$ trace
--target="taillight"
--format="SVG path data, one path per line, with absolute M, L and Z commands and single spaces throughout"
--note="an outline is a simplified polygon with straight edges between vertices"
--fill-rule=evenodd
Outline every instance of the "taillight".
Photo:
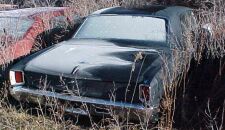
M 151 89 L 149 85 L 142 84 L 140 85 L 139 86 L 139 97 L 142 102 L 146 102 L 150 101 L 151 97 Z
M 10 75 L 9 73 L 10 79 L 10 84 L 13 85 L 23 85 L 24 83 L 24 75 L 23 71 L 10 71 Z

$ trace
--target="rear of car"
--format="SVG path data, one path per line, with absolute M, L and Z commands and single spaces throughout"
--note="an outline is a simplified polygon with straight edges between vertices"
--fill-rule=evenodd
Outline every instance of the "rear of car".
M 150 100 L 151 92 L 150 86 L 142 84 L 137 85 L 137 91 L 139 94 L 136 93 L 135 96 L 139 95 L 141 97 L 134 97 L 133 96 L 134 100 L 131 104 L 131 98 L 133 94 L 134 90 L 128 90 L 130 91 L 126 96 L 130 98 L 125 99 L 124 95 L 127 87 L 127 83 L 100 82 L 85 80 L 78 80 L 78 85 L 82 84 L 86 84 L 86 87 L 79 87 L 76 89 L 76 85 L 71 85 L 70 82 L 68 86 L 64 86 L 60 85 L 56 87 L 54 83 L 47 86 L 42 85 L 38 86 L 30 85 L 24 81 L 28 81 L 24 77 L 24 75 L 31 76 L 27 74 L 22 71 L 10 71 L 10 80 L 12 87 L 10 88 L 10 92 L 13 97 L 20 101 L 26 101 L 39 104 L 39 103 L 46 106 L 50 106 L 51 102 L 56 102 L 56 101 L 62 105 L 65 105 L 65 111 L 76 114 L 86 115 L 88 116 L 89 114 L 103 116 L 101 115 L 110 116 L 114 114 L 119 114 L 119 117 L 124 117 L 129 116 L 129 119 L 139 121 L 145 119 L 153 121 L 157 117 L 154 117 L 157 112 L 158 108 L 155 108 L 147 105 Z M 133 84 L 129 87 L 136 88 Z M 109 91 L 114 91 L 115 88 L 116 90 L 115 92 L 109 93 Z M 84 91 L 84 89 L 88 89 L 88 91 Z M 49 86 L 54 85 L 54 88 Z M 53 80 L 51 78 L 49 80 Z
M 158 108 L 154 100 L 152 103 L 153 97 L 153 93 L 156 93 L 154 86 L 158 84 L 155 80 L 151 83 L 136 82 L 137 72 L 132 76 L 134 76 L 128 84 L 129 76 L 129 72 L 132 67 L 132 61 L 125 66 L 124 61 L 113 65 L 99 67 L 95 59 L 91 62 L 87 63 L 78 60 L 77 63 L 82 62 L 83 65 L 78 67 L 74 66 L 72 59 L 77 59 L 73 55 L 81 56 L 77 53 L 84 48 L 89 50 L 87 46 L 79 47 L 80 49 L 73 50 L 74 54 L 67 49 L 61 52 L 57 51 L 52 51 L 52 56 L 58 57 L 58 60 L 45 61 L 52 58 L 49 57 L 51 52 L 40 53 L 40 55 L 34 56 L 36 60 L 28 61 L 25 66 L 21 64 L 13 67 L 10 72 L 10 81 L 11 83 L 10 92 L 18 101 L 27 101 L 37 103 L 49 106 L 49 100 L 55 101 L 55 99 L 62 104 L 67 104 L 65 111 L 85 115 L 91 114 L 92 115 L 112 115 L 114 112 L 122 116 L 126 116 L 127 112 L 131 114 L 130 119 L 138 120 L 137 115 L 141 117 L 139 118 L 153 119 Z M 147 62 L 157 59 L 157 52 L 149 52 L 149 57 L 145 59 Z M 109 63 L 108 58 L 115 62 L 116 57 L 110 56 L 105 55 L 99 51 L 99 55 L 102 55 L 105 59 L 106 63 Z M 67 62 L 64 60 L 60 62 L 63 56 L 58 55 L 63 55 L 67 52 L 68 57 L 64 59 L 72 62 Z M 131 48 L 125 48 L 116 50 L 123 52 Z M 139 62 L 135 67 L 140 68 L 141 64 Z M 117 71 L 121 73 L 119 78 Z M 67 66 L 68 67 L 63 69 L 63 66 Z M 152 85 L 152 90 L 150 89 L 150 85 Z M 63 74 L 56 71 L 64 72 Z M 64 61 L 66 65 L 62 65 Z M 56 45 L 60 48 L 60 45 Z M 96 54 L 94 57 L 98 57 Z M 83 68 L 85 66 L 88 68 Z M 99 72 L 99 75 L 96 73 Z M 124 64 L 124 66 L 120 65 Z
M 117 7 L 115 8 L 105 9 L 88 17 L 75 34 L 73 39 L 63 43 L 53 46 L 24 59 L 14 66 L 12 68 L 10 72 L 10 84 L 11 82 L 10 92 L 17 100 L 41 103 L 44 105 L 49 105 L 49 99 L 67 104 L 64 111 L 85 115 L 110 115 L 114 113 L 122 117 L 128 116 L 132 119 L 137 120 L 152 120 L 157 119 L 157 115 L 161 99 L 163 94 L 162 68 L 163 62 L 159 52 L 163 52 L 168 59 L 171 60 L 170 40 L 168 36 L 174 23 L 171 25 L 170 20 L 178 21 L 179 16 L 173 17 L 172 15 L 177 15 L 176 7 L 172 8 L 160 7 L 152 8 L 149 12 L 141 10 L 131 10 Z M 179 8 L 185 12 L 187 8 Z

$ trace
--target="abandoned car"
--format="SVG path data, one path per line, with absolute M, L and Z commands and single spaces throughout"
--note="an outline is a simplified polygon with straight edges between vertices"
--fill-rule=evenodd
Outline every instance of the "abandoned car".
M 18 9 L 7 11 L 0 11 L 0 39 L 1 43 L 0 58 L 0 65 L 4 64 L 26 55 L 30 53 L 33 48 L 38 47 L 43 47 L 47 46 L 46 44 L 55 42 L 59 42 L 63 40 L 70 39 L 63 35 L 69 35 L 68 31 L 66 31 L 71 24 L 72 26 L 74 12 L 70 8 L 48 7 L 40 7 L 38 8 L 34 8 Z M 56 35 L 62 35 L 57 40 L 53 40 Z M 35 44 L 38 40 L 40 44 Z
M 11 84 L 10 91 L 11 95 L 16 99 L 20 101 L 25 101 L 35 103 L 49 104 L 47 99 L 56 99 L 60 102 L 68 102 L 65 111 L 83 115 L 109 115 L 114 111 L 120 116 L 126 116 L 130 111 L 130 119 L 138 120 L 144 117 L 153 121 L 157 118 L 158 111 L 163 92 L 162 69 L 164 64 L 160 55 L 162 52 L 166 56 L 168 60 L 172 60 L 172 47 L 180 48 L 185 47 L 182 43 L 182 34 L 186 31 L 183 26 L 187 23 L 186 20 L 191 20 L 193 25 L 196 25 L 194 16 L 190 8 L 175 6 L 170 7 L 164 6 L 152 6 L 142 9 L 128 9 L 121 7 L 115 7 L 99 10 L 88 16 L 82 24 L 77 30 L 72 39 L 52 46 L 23 59 L 12 67 L 9 74 Z M 177 37 L 173 39 L 172 35 Z

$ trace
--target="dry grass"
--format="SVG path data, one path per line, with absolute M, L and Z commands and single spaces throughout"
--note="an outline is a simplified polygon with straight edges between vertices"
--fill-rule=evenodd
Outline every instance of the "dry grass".
M 67 128 L 69 127 L 62 124 L 64 123 L 58 124 L 46 116 L 32 116 L 31 114 L 27 114 L 25 110 L 18 110 L 14 108 L 12 108 L 0 107 L 0 125 L 1 129 L 19 129 L 30 130 L 35 129 L 39 130 L 48 129 L 62 129 Z M 78 129 L 80 128 L 76 126 L 72 126 L 69 128 Z

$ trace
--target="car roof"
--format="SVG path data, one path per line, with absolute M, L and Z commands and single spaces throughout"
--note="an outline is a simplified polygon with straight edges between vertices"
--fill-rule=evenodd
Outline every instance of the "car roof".
M 19 9 L 4 11 L 0 11 L 0 17 L 30 17 L 35 16 L 41 13 L 50 12 L 58 11 L 63 10 L 68 8 L 66 7 L 39 7 L 35 8 L 29 8 Z
M 171 18 L 174 16 L 178 16 L 178 15 L 188 11 L 192 10 L 191 8 L 180 6 L 167 6 L 155 5 L 152 5 L 148 6 L 140 8 L 126 8 L 118 6 L 119 7 L 113 7 L 99 10 L 93 13 L 92 15 L 152 15 L 160 17 Z
M 181 23 L 181 18 L 180 16 L 189 12 L 193 10 L 192 9 L 187 7 L 179 6 L 167 6 L 155 5 L 152 5 L 148 6 L 140 8 L 130 8 L 118 7 L 114 7 L 103 9 L 95 12 L 90 16 L 95 16 L 95 15 L 99 16 L 104 15 L 122 15 L 141 16 L 149 16 L 161 18 L 167 19 L 166 20 L 169 25 L 168 28 L 171 33 L 171 35 L 175 35 L 178 41 L 182 41 L 181 40 L 182 36 L 182 30 L 181 26 L 179 26 Z M 182 42 L 178 42 L 180 43 Z

